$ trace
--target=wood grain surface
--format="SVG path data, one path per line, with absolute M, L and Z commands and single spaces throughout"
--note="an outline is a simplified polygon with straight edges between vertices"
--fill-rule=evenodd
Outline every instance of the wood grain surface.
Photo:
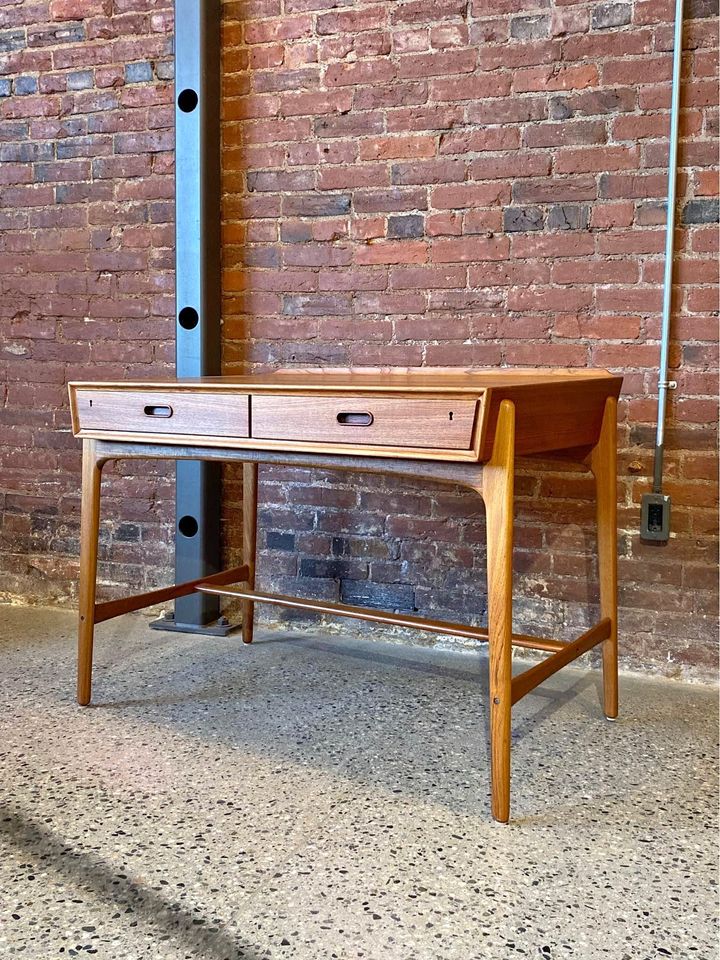
M 126 431 L 143 434 L 183 434 L 189 436 L 208 435 L 233 437 L 247 437 L 249 430 L 249 395 L 232 391 L 205 391 L 196 389 L 192 391 L 163 390 L 148 384 L 143 388 L 128 390 L 102 384 L 99 389 L 89 388 L 78 389 L 76 393 L 77 423 L 84 434 L 93 431 Z
M 252 435 L 254 439 L 298 440 L 309 442 L 344 444 L 352 446 L 396 446 L 459 449 L 469 449 L 472 441 L 477 401 L 469 399 L 437 399 L 345 395 L 334 396 L 255 395 L 252 399 Z

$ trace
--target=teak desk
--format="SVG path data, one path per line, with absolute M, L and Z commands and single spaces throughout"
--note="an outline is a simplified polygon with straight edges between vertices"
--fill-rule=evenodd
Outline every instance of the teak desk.
M 83 439 L 81 546 L 79 596 L 78 703 L 90 702 L 94 626 L 110 618 L 198 591 L 242 598 L 242 640 L 251 643 L 255 600 L 482 640 L 489 642 L 492 815 L 501 822 L 509 819 L 511 706 L 549 676 L 601 642 L 605 716 L 617 717 L 617 662 L 616 405 L 622 379 L 600 370 L 502 370 L 480 371 L 358 369 L 313 371 L 287 370 L 261 375 L 144 382 L 70 383 L 73 434 Z M 259 462 L 398 475 L 470 487 L 482 497 L 486 511 L 488 582 L 488 628 L 484 629 L 395 613 L 255 591 L 257 472 Z M 96 579 L 102 466 L 106 461 L 126 458 L 193 459 L 243 462 L 243 566 L 121 600 L 96 603 Z M 600 620 L 573 642 L 512 634 L 513 467 L 517 455 L 568 459 L 586 464 L 596 478 Z M 549 657 L 513 678 L 511 646 L 548 651 Z

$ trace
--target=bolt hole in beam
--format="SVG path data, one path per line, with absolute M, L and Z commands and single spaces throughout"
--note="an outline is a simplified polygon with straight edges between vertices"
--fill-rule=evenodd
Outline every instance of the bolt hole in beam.
M 198 521 L 192 515 L 185 515 L 178 520 L 178 529 L 183 536 L 187 538 L 191 538 L 197 535 L 199 527 Z
M 196 309 L 192 307 L 185 307 L 180 310 L 178 317 L 178 320 L 182 328 L 188 330 L 194 329 L 199 324 L 199 315 Z
M 177 103 L 179 108 L 182 112 L 189 113 L 195 110 L 198 104 L 199 100 L 197 92 L 189 87 L 180 92 L 177 98 Z

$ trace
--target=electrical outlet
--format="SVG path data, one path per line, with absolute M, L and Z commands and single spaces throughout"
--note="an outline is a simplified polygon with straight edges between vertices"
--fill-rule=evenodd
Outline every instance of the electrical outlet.
M 671 500 L 670 496 L 652 493 L 642 495 L 641 508 L 641 524 L 640 533 L 641 539 L 659 542 L 667 542 L 670 534 L 670 520 Z

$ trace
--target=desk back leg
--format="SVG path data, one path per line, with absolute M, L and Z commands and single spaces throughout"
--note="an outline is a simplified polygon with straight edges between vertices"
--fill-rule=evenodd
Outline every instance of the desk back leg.
M 617 402 L 615 398 L 607 398 L 605 406 L 600 437 L 590 456 L 590 465 L 596 481 L 598 565 L 600 592 L 600 617 L 610 619 L 612 626 L 610 635 L 602 646 L 604 713 L 610 720 L 618 716 L 618 648 L 617 625 Z
M 84 439 L 83 444 L 82 465 L 81 513 L 79 584 L 78 661 L 77 690 L 77 702 L 81 705 L 88 705 L 91 697 L 92 668 L 98 548 L 102 462 L 98 460 L 95 440 Z
M 257 503 L 258 481 L 258 464 L 245 462 L 243 466 L 243 562 L 248 568 L 248 574 L 247 583 L 250 590 L 255 590 L 255 577 L 257 538 Z M 242 641 L 248 645 L 253 639 L 254 615 L 254 602 L 250 600 L 242 600 Z
M 482 491 L 486 512 L 488 602 L 488 631 L 490 674 L 490 722 L 492 789 L 492 815 L 501 823 L 509 820 L 510 799 L 512 641 L 512 573 L 515 411 L 513 403 L 506 400 L 500 406 L 492 456 L 483 470 Z

